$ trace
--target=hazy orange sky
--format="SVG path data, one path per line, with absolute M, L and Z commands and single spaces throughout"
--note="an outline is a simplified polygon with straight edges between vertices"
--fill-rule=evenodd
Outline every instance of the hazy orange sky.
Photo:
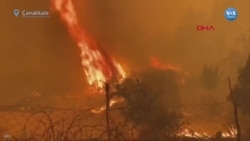
M 124 64 L 128 70 L 135 70 L 138 68 L 143 68 L 149 64 L 149 60 L 150 55 L 156 56 L 164 62 L 178 64 L 183 67 L 185 71 L 198 74 L 204 65 L 209 64 L 216 65 L 227 64 L 227 68 L 233 67 L 237 68 L 244 63 L 245 58 L 249 51 L 249 47 L 242 47 L 243 43 L 236 46 L 236 42 L 235 38 L 239 37 L 242 33 L 249 33 L 250 4 L 248 0 L 234 1 L 236 0 L 212 0 L 208 1 L 196 0 L 128 0 L 124 1 L 110 0 L 74 0 L 74 2 L 80 22 L 87 32 L 109 52 Z M 13 9 L 45 9 L 49 10 L 50 4 L 48 0 L 36 0 L 32 1 L 28 0 L 2 0 L 0 3 L 0 20 L 1 24 L 0 31 L 0 62 L 1 66 L 0 73 L 0 99 L 6 98 L 8 99 L 0 102 L 9 102 L 13 96 L 29 96 L 34 90 L 38 90 L 49 95 L 79 94 L 83 92 L 85 88 L 85 81 L 83 72 L 81 67 L 80 52 L 68 34 L 65 26 L 56 15 L 52 15 L 49 19 L 30 19 L 18 18 L 13 15 Z M 237 20 L 233 22 L 227 21 L 224 17 L 224 10 L 229 7 L 234 7 L 239 11 L 239 16 Z M 196 31 L 196 25 L 212 25 L 217 29 L 212 32 L 200 32 Z

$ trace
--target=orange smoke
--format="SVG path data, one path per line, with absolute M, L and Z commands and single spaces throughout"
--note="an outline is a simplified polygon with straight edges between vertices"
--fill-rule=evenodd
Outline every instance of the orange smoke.
M 73 5 L 72 0 L 52 0 L 52 10 L 58 13 L 62 21 L 66 24 L 68 31 L 70 35 L 76 43 L 79 48 L 80 48 L 81 52 L 81 61 L 84 72 L 90 85 L 94 85 L 99 87 L 103 87 L 103 83 L 107 81 L 109 78 L 114 77 L 124 78 L 125 77 L 125 73 L 121 65 L 112 58 L 105 52 L 100 48 L 98 46 L 96 42 L 89 36 L 87 34 L 78 23 L 77 15 Z

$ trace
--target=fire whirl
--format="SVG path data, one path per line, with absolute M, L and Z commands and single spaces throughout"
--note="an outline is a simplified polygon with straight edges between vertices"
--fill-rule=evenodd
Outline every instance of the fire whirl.
M 123 78 L 125 77 L 125 73 L 121 65 L 100 48 L 94 40 L 89 36 L 87 34 L 78 23 L 77 15 L 73 5 L 72 0 L 52 0 L 52 10 L 58 13 L 62 21 L 66 24 L 68 31 L 70 35 L 76 43 L 79 48 L 80 48 L 81 52 L 81 61 L 84 72 L 87 78 L 88 83 L 92 86 L 97 86 L 98 88 L 102 88 L 104 83 L 104 82 L 108 81 L 109 78 L 114 77 Z

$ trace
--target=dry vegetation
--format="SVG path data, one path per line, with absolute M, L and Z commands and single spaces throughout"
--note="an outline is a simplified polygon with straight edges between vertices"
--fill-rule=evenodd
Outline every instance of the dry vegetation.
M 107 132 L 105 122 L 105 112 L 97 114 L 91 113 L 90 110 L 59 109 L 47 108 L 41 109 L 38 111 L 31 108 L 28 110 L 21 111 L 1 112 L 0 114 L 1 128 L 0 132 L 2 141 L 10 141 L 14 140 L 19 141 L 96 141 L 107 140 Z M 130 141 L 141 140 L 138 135 L 139 127 L 124 119 L 118 118 L 122 116 L 121 115 L 120 110 L 114 108 L 111 111 L 111 125 L 112 141 Z M 216 140 L 215 136 L 211 138 L 208 138 L 196 136 L 194 131 L 193 137 L 186 137 L 182 136 L 176 137 L 164 137 L 164 139 L 159 139 L 157 140 L 182 141 L 201 141 L 211 139 Z M 222 138 L 218 140 L 224 141 L 228 141 L 235 140 L 232 138 Z M 214 129 L 215 133 L 217 130 L 215 127 Z

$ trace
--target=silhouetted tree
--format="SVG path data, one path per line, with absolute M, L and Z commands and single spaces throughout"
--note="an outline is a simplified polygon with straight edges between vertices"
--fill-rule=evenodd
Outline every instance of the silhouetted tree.
M 247 61 L 245 65 L 242 69 L 240 69 L 238 77 L 238 81 L 233 90 L 233 98 L 235 99 L 237 106 L 244 112 L 242 113 L 248 114 L 250 115 L 250 82 L 250 53 L 247 60 Z
M 169 137 L 175 134 L 180 128 L 184 123 L 183 117 L 175 111 L 169 110 L 168 103 L 172 103 L 171 97 L 176 97 L 178 94 L 178 83 L 174 72 L 157 70 L 151 70 L 143 73 L 138 77 L 129 77 L 120 84 L 116 85 L 116 94 L 125 98 L 126 103 L 125 106 L 124 114 L 126 118 L 137 126 L 140 130 L 140 135 L 141 139 L 145 141 L 150 140 L 160 140 L 160 137 Z M 169 99 L 165 98 L 169 96 Z
M 218 86 L 219 80 L 219 71 L 218 67 L 210 66 L 204 66 L 200 77 L 200 81 L 202 85 L 205 89 L 210 90 L 214 89 Z

